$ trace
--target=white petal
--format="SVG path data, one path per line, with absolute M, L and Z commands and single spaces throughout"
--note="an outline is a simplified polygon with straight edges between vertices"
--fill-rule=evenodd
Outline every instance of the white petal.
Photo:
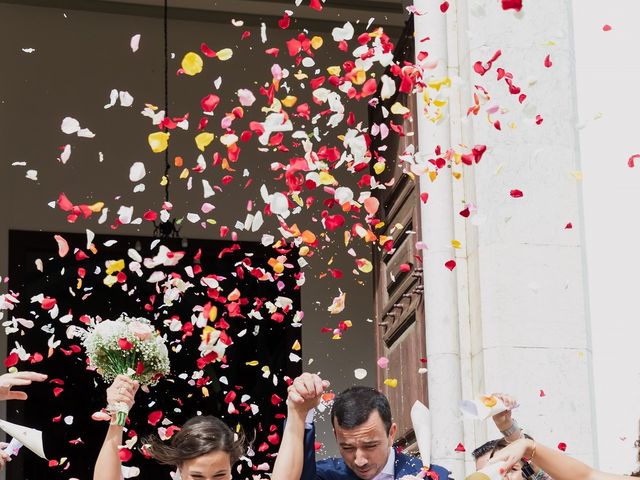
M 126 107 L 128 107 L 132 105 L 134 100 L 133 96 L 128 92 L 126 91 L 120 91 L 119 94 L 119 98 L 121 106 Z
M 359 368 L 354 370 L 354 375 L 356 379 L 360 380 L 364 379 L 367 375 L 367 371 L 366 370 L 362 368 Z
M 90 130 L 86 128 L 81 128 L 77 133 L 78 137 L 90 138 L 94 138 L 95 136 L 95 134 Z
M 243 106 L 251 106 L 256 100 L 255 96 L 254 95 L 250 90 L 246 89 L 239 89 L 237 93 L 240 103 Z
M 136 52 L 139 48 L 140 38 L 141 40 L 141 36 L 140 34 L 136 34 L 131 37 L 130 43 L 130 47 L 132 51 L 132 52 Z
M 270 208 L 272 213 L 283 216 L 285 217 L 289 215 L 289 211 L 288 200 L 286 196 L 279 192 L 275 192 L 271 197 L 269 202 Z
M 130 168 L 129 177 L 130 181 L 134 182 L 138 182 L 144 178 L 146 174 L 145 166 L 143 162 L 134 162 Z
M 332 32 L 332 36 L 334 41 L 338 42 L 344 40 L 352 40 L 354 33 L 354 29 L 353 25 L 348 21 L 343 27 L 335 27 Z
M 65 145 L 62 152 L 58 158 L 58 160 L 62 162 L 64 165 L 69 160 L 71 153 L 71 146 L 72 145 L 69 144 Z
M 76 133 L 80 130 L 80 126 L 79 121 L 71 117 L 65 117 L 62 122 L 61 129 L 63 133 L 70 134 Z

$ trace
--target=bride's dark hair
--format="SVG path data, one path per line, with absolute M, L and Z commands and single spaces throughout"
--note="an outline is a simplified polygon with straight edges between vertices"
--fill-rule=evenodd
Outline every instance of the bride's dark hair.
M 190 419 L 183 426 L 172 438 L 170 444 L 166 444 L 155 435 L 146 440 L 149 445 L 149 454 L 160 463 L 176 466 L 181 466 L 184 461 L 214 452 L 221 451 L 229 454 L 231 466 L 244 454 L 244 440 L 241 435 L 236 437 L 230 428 L 221 420 L 213 416 L 198 416 Z

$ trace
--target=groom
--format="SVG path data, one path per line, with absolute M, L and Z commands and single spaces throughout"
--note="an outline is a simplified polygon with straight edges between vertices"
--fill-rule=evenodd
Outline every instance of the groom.
M 317 375 L 304 373 L 297 377 L 289 388 L 287 423 L 277 461 L 279 470 L 288 466 L 291 479 L 310 480 L 390 480 L 399 479 L 406 475 L 416 475 L 422 471 L 422 462 L 418 459 L 397 451 L 393 447 L 397 426 L 392 420 L 388 399 L 380 392 L 372 388 L 359 386 L 349 388 L 336 397 L 331 412 L 331 420 L 341 456 L 315 462 L 315 431 L 312 424 L 307 424 L 305 418 L 308 412 L 317 406 L 328 384 Z M 432 465 L 428 477 L 441 480 L 447 480 L 449 471 L 441 467 Z M 295 451 L 304 455 L 302 462 Z M 301 476 L 299 468 L 301 462 L 302 466 Z

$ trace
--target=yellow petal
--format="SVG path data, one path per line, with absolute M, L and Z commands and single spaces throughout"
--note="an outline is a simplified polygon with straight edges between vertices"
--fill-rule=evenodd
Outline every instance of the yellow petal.
M 104 278 L 103 282 L 105 286 L 112 287 L 117 281 L 117 277 L 112 275 L 108 275 Z
M 122 271 L 125 267 L 125 260 L 121 259 L 116 261 L 111 261 L 106 269 L 106 274 L 111 275 L 116 272 Z
M 306 246 L 302 246 L 299 250 L 299 254 L 302 256 L 306 256 L 308 255 L 310 250 L 308 246 L 304 245 Z
M 104 207 L 104 202 L 97 202 L 94 204 L 89 206 L 89 209 L 94 213 L 99 213 Z
M 451 241 L 453 248 L 457 249 L 461 248 L 461 242 L 455 239 Z
M 299 341 L 297 340 L 293 343 L 292 350 L 297 351 L 301 350 L 301 346 Z
M 212 142 L 214 138 L 214 134 L 209 132 L 202 132 L 195 137 L 195 141 L 197 146 L 199 150 L 204 151 L 207 146 Z
M 323 38 L 319 36 L 313 36 L 311 40 L 311 44 L 312 48 L 317 50 L 318 49 L 323 45 Z
M 292 200 L 301 207 L 303 206 L 304 202 L 304 201 L 300 196 L 298 193 L 293 193 L 291 196 Z
M 390 111 L 394 114 L 401 115 L 403 115 L 410 112 L 410 109 L 403 105 L 399 102 L 395 102 L 391 107 Z
M 193 52 L 188 52 L 183 58 L 181 65 L 184 72 L 188 75 L 193 76 L 201 72 L 203 68 L 203 61 L 201 57 L 197 53 Z
M 336 183 L 335 179 L 332 175 L 325 171 L 321 171 L 319 175 L 320 184 L 323 185 L 332 185 Z
M 341 67 L 339 66 L 332 66 L 327 68 L 327 71 L 330 75 L 339 76 L 341 71 Z
M 205 398 L 209 397 L 209 392 L 207 387 L 205 386 L 203 386 L 202 389 L 202 393 Z
M 398 380 L 394 378 L 389 378 L 384 380 L 384 384 L 392 388 L 396 388 L 398 384 Z
M 385 163 L 381 161 L 374 163 L 374 172 L 379 175 L 380 174 L 385 170 Z
M 259 362 L 255 360 L 253 361 L 246 362 L 246 365 L 249 366 L 256 366 L 260 363 Z
M 166 186 L 168 183 L 168 178 L 165 176 L 163 176 L 161 180 L 161 181 L 160 185 L 162 186 Z
M 162 152 L 167 149 L 168 145 L 168 140 L 171 133 L 159 131 L 149 134 L 148 138 L 148 142 L 151 148 L 154 153 L 158 153 Z
M 179 177 L 180 179 L 184 179 L 188 178 L 189 174 L 189 169 L 185 168 L 184 168 Z
M 212 306 L 209 312 L 209 321 L 213 322 L 216 320 L 218 312 L 218 310 L 216 306 Z
M 289 108 L 294 106 L 295 105 L 297 101 L 297 97 L 289 95 L 282 100 L 282 103 L 284 106 Z
M 448 76 L 438 80 L 434 80 L 428 83 L 428 86 L 435 89 L 435 90 L 439 90 L 443 86 L 451 86 L 451 80 Z
M 225 48 L 217 52 L 217 54 L 216 58 L 222 61 L 225 61 L 230 59 L 233 55 L 233 50 L 229 48 Z
M 349 231 L 345 230 L 344 235 L 344 245 L 347 246 L 348 246 L 351 239 L 351 235 Z
M 366 80 L 366 73 L 363 69 L 359 69 L 356 74 L 352 82 L 356 85 L 362 85 Z

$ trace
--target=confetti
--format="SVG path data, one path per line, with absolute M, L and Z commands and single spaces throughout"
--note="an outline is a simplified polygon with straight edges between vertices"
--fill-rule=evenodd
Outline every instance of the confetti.
M 356 379 L 361 380 L 367 377 L 367 370 L 363 368 L 359 368 L 354 370 L 354 375 Z
M 181 64 L 182 70 L 188 75 L 193 76 L 198 74 L 202 72 L 204 63 L 201 57 L 197 53 L 193 52 L 188 52 L 183 58 Z
M 139 48 L 141 38 L 141 34 L 135 34 L 131 37 L 130 42 L 130 47 L 133 53 L 137 52 Z

